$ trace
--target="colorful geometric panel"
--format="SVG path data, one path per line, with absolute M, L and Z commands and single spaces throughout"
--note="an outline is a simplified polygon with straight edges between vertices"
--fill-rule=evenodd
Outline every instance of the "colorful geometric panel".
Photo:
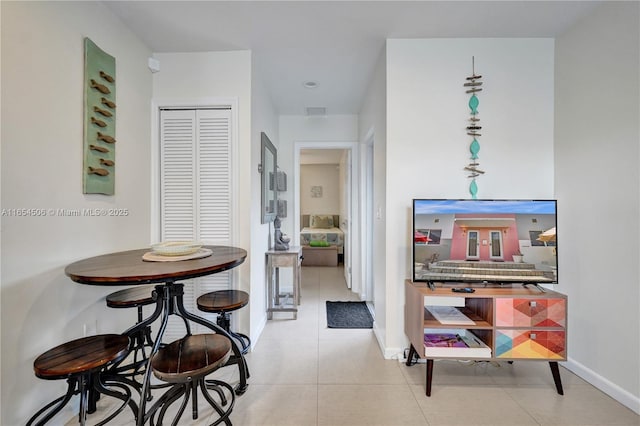
M 548 359 L 553 360 L 566 359 L 566 333 L 562 331 L 528 330 L 496 330 L 496 343 L 495 356 L 498 358 L 515 358 Z
M 498 298 L 496 301 L 496 325 L 507 327 L 525 327 L 529 326 L 540 327 L 566 327 L 566 308 L 565 299 L 522 299 Z

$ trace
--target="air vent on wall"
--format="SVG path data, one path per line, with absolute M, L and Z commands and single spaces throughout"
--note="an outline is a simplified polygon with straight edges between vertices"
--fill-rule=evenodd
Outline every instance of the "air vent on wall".
M 326 116 L 326 108 L 324 107 L 306 107 L 306 115 L 309 116 Z

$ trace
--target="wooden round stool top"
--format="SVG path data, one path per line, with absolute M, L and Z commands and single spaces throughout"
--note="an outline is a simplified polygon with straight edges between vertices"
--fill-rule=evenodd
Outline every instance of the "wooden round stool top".
M 246 292 L 238 290 L 219 290 L 201 295 L 197 300 L 197 305 L 199 310 L 206 312 L 216 313 L 227 312 L 239 309 L 247 305 L 249 300 L 249 296 Z
M 153 372 L 157 378 L 170 383 L 182 383 L 205 376 L 226 363 L 231 356 L 231 343 L 228 338 L 219 334 L 199 334 L 197 335 L 189 335 L 170 344 L 160 349 L 152 359 Z
M 133 287 L 111 293 L 106 298 L 106 303 L 108 307 L 115 308 L 127 308 L 148 305 L 154 303 L 153 292 L 156 286 L 152 285 L 145 286 L 141 286 Z
M 34 369 L 36 376 L 45 379 L 59 379 L 100 369 L 110 362 L 120 360 L 128 354 L 129 339 L 126 335 L 112 334 L 85 337 L 68 342 L 51 349 L 40 355 L 34 362 Z

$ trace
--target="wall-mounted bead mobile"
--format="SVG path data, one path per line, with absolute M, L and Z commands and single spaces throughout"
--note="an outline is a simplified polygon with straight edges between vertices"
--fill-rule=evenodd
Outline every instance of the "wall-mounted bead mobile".
M 471 136 L 473 139 L 470 145 L 471 162 L 463 169 L 471 173 L 467 176 L 472 179 L 469 187 L 469 191 L 473 199 L 477 198 L 478 187 L 475 178 L 486 172 L 479 169 L 478 154 L 480 150 L 480 144 L 477 139 L 482 135 L 478 132 L 483 128 L 479 124 L 478 112 L 479 100 L 475 93 L 482 91 L 481 87 L 483 83 L 479 80 L 483 77 L 475 74 L 475 58 L 472 56 L 472 75 L 466 78 L 464 85 L 467 94 L 471 94 L 468 105 L 470 109 L 470 124 L 466 127 L 467 135 Z

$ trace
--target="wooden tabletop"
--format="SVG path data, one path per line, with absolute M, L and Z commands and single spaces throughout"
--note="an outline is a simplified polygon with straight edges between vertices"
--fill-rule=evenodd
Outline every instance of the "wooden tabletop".
M 231 269 L 243 263 L 247 255 L 246 251 L 240 248 L 224 246 L 204 246 L 212 250 L 213 255 L 203 258 L 171 262 L 149 262 L 142 259 L 143 254 L 151 250 L 148 248 L 112 253 L 81 260 L 71 264 L 65 268 L 65 274 L 75 282 L 94 285 L 117 285 L 146 284 L 181 280 L 203 276 Z

